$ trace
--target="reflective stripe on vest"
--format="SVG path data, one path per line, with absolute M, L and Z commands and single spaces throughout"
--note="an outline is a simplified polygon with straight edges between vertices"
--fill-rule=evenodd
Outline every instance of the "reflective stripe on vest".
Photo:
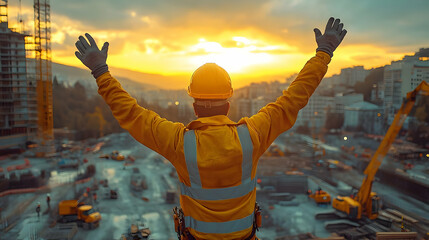
M 225 233 L 223 234 L 230 233 L 240 231 L 248 228 L 253 225 L 253 213 L 246 217 L 241 219 L 224 222 L 207 222 L 199 221 L 189 216 L 185 216 L 185 226 L 196 230 L 200 232 L 207 233 Z
M 202 188 L 200 174 L 198 169 L 197 158 L 196 140 L 195 133 L 193 130 L 186 132 L 184 138 L 184 147 L 185 159 L 190 180 L 191 186 L 180 183 L 181 195 L 187 196 L 197 200 L 226 200 L 241 197 L 253 191 L 256 185 L 256 177 L 251 180 L 251 174 L 253 161 L 252 156 L 253 150 L 253 146 L 248 129 L 245 125 L 237 126 L 237 131 L 242 149 L 242 183 L 237 186 L 222 188 L 208 189 Z M 185 216 L 185 226 L 204 233 L 229 233 L 244 230 L 251 227 L 253 223 L 253 211 L 251 214 L 241 219 L 224 222 L 206 222 L 197 220 L 189 216 Z

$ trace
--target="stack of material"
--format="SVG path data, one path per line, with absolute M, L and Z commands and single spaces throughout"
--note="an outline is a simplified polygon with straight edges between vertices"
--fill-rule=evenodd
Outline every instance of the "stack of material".
M 416 240 L 417 238 L 417 233 L 415 232 L 377 232 L 376 235 L 376 239 L 379 240 L 392 240 L 396 239 L 405 240 Z

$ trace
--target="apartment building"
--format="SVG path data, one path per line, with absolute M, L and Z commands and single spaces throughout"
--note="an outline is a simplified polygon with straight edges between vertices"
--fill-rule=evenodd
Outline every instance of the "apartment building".
M 27 141 L 31 140 L 37 133 L 37 111 L 36 88 L 36 82 L 27 78 L 27 63 L 25 45 L 25 35 L 16 32 L 12 29 L 8 28 L 8 22 L 1 22 L 0 25 L 0 149 L 19 147 L 23 147 Z

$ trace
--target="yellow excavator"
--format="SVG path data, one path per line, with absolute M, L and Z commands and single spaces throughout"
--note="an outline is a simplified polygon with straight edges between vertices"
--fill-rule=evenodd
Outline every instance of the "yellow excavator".
M 379 198 L 376 193 L 371 191 L 374 178 L 376 173 L 392 143 L 393 143 L 405 120 L 415 103 L 418 94 L 429 96 L 429 84 L 424 81 L 422 81 L 415 89 L 407 94 L 406 98 L 402 104 L 380 145 L 371 160 L 364 173 L 366 175 L 357 194 L 352 197 L 338 196 L 332 200 L 332 204 L 333 208 L 346 214 L 350 219 L 361 219 L 363 215 L 370 219 L 375 219 L 378 217 L 379 205 Z

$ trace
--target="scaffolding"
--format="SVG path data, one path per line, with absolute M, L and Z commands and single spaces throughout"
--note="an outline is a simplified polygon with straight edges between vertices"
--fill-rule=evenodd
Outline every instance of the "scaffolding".
M 22 28 L 20 33 L 8 27 L 8 0 L 0 0 L 0 120 L 0 149 L 23 147 L 30 141 L 37 142 L 39 147 L 36 151 L 36 155 L 42 156 L 46 154 L 54 151 L 53 134 L 53 114 L 51 56 L 50 4 L 49 0 L 34 0 L 34 37 L 24 33 Z
M 0 0 L 0 23 L 7 23 L 8 21 L 8 12 L 7 5 L 8 1 L 6 0 Z

